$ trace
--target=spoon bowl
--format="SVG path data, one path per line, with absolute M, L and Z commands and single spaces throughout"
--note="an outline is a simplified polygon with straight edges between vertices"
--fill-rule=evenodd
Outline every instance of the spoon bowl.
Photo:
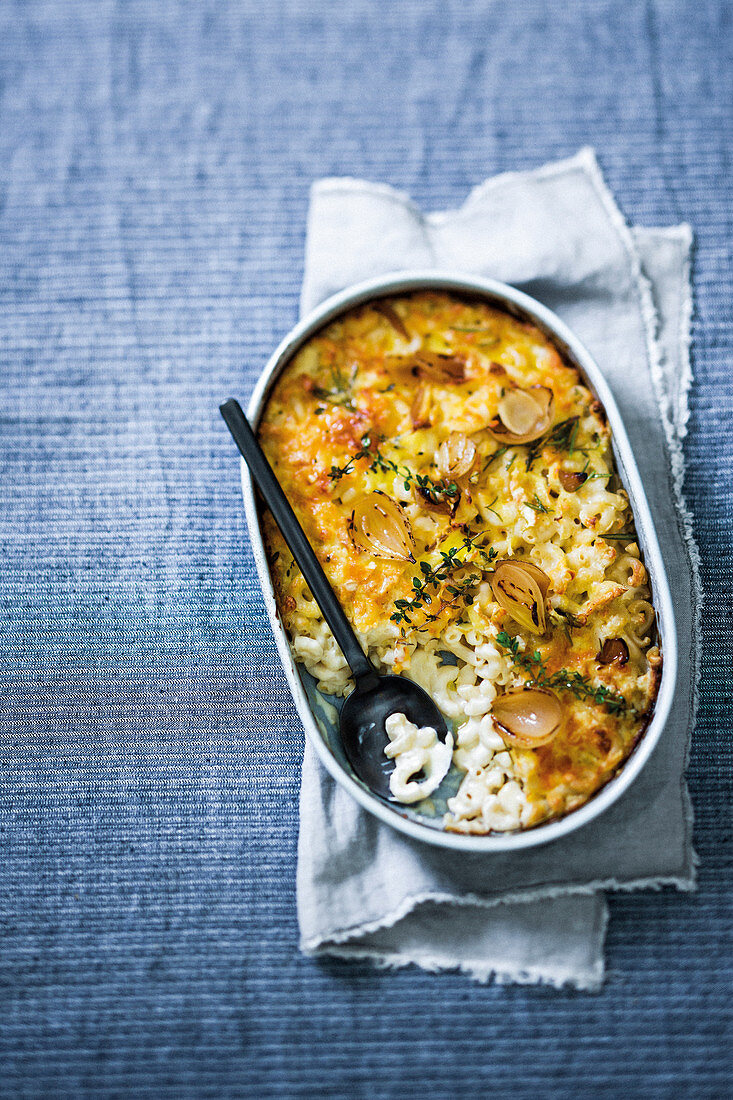
M 413 723 L 419 727 L 431 726 L 436 730 L 439 740 L 445 742 L 448 732 L 445 719 L 430 696 L 418 685 L 399 675 L 379 675 L 375 673 L 373 681 L 360 680 L 345 701 L 340 712 L 340 733 L 345 754 L 354 772 L 374 793 L 394 803 L 389 784 L 394 762 L 385 756 L 384 751 L 389 742 L 385 727 L 386 720 L 392 713 L 401 712 Z

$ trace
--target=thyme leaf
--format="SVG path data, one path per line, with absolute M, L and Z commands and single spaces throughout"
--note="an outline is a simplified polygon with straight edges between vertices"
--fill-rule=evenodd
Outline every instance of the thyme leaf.
M 527 684 L 545 688 L 558 688 L 569 692 L 577 698 L 591 701 L 597 705 L 602 705 L 612 714 L 630 713 L 635 714 L 636 710 L 623 696 L 609 688 L 592 684 L 589 678 L 576 671 L 572 672 L 564 667 L 550 676 L 538 650 L 531 653 L 521 652 L 519 638 L 513 638 L 502 630 L 497 636 L 497 644 L 511 655 L 513 666 L 527 672 L 530 678 Z
M 439 609 L 426 617 L 426 622 L 435 621 L 446 607 L 460 602 L 468 604 L 473 602 L 473 589 L 481 581 L 483 574 L 476 562 L 467 562 L 459 557 L 460 550 L 472 548 L 482 532 L 465 537 L 463 544 L 440 552 L 440 561 L 433 566 L 423 560 L 420 564 L 421 576 L 412 577 L 413 592 L 412 598 L 395 600 L 395 610 L 390 617 L 391 621 L 409 626 L 414 625 L 412 617 L 415 612 L 432 603 L 443 586 L 451 598 L 447 600 L 441 599 Z M 477 547 L 485 565 L 490 565 L 497 556 L 496 550 Z M 455 580 L 455 575 L 461 570 L 473 566 L 477 570 L 465 577 Z
M 313 386 L 312 393 L 316 398 L 344 408 L 350 411 L 356 411 L 357 407 L 353 395 L 353 388 L 358 369 L 355 364 L 352 370 L 351 377 L 347 378 L 339 367 L 333 365 L 330 372 L 332 385 L 329 389 L 319 386 Z
M 534 498 L 532 502 L 528 501 L 527 503 L 529 507 L 538 513 L 548 513 L 549 509 L 544 505 L 542 503 L 539 498 L 536 492 L 534 494 Z
M 505 445 L 498 448 L 493 454 L 489 456 L 484 464 L 484 471 L 488 470 L 494 461 L 498 459 L 505 454 L 508 449 Z
M 575 446 L 579 423 L 579 419 L 576 415 L 556 424 L 547 432 L 527 445 L 526 469 L 529 470 L 540 454 L 544 447 L 551 446 L 554 450 L 561 451 L 565 450 L 570 454 L 575 450 L 583 450 Z
M 447 499 L 456 502 L 459 495 L 459 487 L 455 481 L 435 480 L 426 475 L 416 473 L 407 466 L 398 463 L 382 454 L 379 449 L 374 447 L 370 436 L 366 434 L 361 437 L 362 448 L 348 459 L 344 466 L 332 465 L 328 476 L 335 482 L 342 477 L 353 472 L 356 461 L 365 458 L 370 459 L 369 470 L 395 474 L 402 479 L 405 489 L 415 487 L 435 504 L 439 504 Z
M 503 522 L 500 513 L 492 506 L 498 502 L 498 494 L 491 502 L 491 503 L 485 506 L 487 511 L 492 512 L 497 518 L 501 522 Z

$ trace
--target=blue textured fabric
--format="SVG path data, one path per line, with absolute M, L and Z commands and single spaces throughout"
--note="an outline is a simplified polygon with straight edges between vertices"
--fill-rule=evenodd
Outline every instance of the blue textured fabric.
M 731 184 L 732 24 L 727 0 L 572 3 L 543 0 L 380 0 L 238 2 L 5 2 L 0 7 L 0 750 L 0 1090 L 6 1095 L 265 1096 L 565 1096 L 722 1097 L 731 1091 L 731 674 L 733 519 Z M 598 996 L 530 987 L 478 986 L 462 977 L 306 960 L 298 954 L 293 884 L 301 733 L 265 617 L 244 530 L 236 457 L 216 407 L 231 391 L 245 398 L 272 347 L 296 319 L 309 183 L 322 174 L 353 174 L 402 186 L 426 209 L 455 205 L 486 175 L 567 155 L 594 144 L 608 181 L 630 221 L 655 226 L 690 220 L 696 232 L 693 390 L 686 489 L 703 558 L 707 602 L 701 705 L 689 772 L 701 866 L 698 894 L 668 892 L 612 897 L 606 986 Z

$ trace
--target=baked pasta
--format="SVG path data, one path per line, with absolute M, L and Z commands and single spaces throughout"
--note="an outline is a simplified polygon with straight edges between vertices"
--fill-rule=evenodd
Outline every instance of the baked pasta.
M 629 500 L 616 475 L 604 411 L 573 367 L 540 329 L 480 300 L 435 291 L 384 298 L 351 310 L 313 336 L 282 370 L 258 426 L 261 443 L 365 649 L 377 668 L 410 676 L 430 693 L 453 729 L 452 790 L 442 824 L 450 831 L 479 834 L 527 828 L 570 812 L 591 797 L 621 766 L 650 718 L 662 670 L 650 589 L 639 549 Z M 328 696 L 347 695 L 352 685 L 347 665 L 268 511 L 262 521 L 276 598 L 295 655 Z M 388 747 L 399 765 L 398 741 Z

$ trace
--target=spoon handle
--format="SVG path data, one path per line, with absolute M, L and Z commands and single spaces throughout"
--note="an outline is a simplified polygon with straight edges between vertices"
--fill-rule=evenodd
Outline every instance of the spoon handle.
M 247 420 L 237 400 L 232 397 L 220 406 L 220 412 L 250 470 L 310 589 L 349 665 L 359 686 L 368 686 L 359 681 L 376 680 L 377 673 L 364 652 L 303 530 Z

